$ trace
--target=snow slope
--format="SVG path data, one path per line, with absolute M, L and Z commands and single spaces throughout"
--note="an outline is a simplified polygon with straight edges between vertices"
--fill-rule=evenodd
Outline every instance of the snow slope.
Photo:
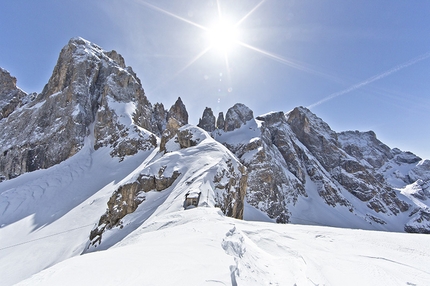
M 70 159 L 49 169 L 32 172 L 0 184 L 0 285 L 119 285 L 374 285 L 425 285 L 430 279 L 430 272 L 425 265 L 430 265 L 429 235 L 394 233 L 296 225 L 280 225 L 268 222 L 242 221 L 226 217 L 211 203 L 205 204 L 203 199 L 200 207 L 186 210 L 182 208 L 183 196 L 187 189 L 187 182 L 192 182 L 191 187 L 198 187 L 216 173 L 221 154 L 228 155 L 212 139 L 192 128 L 201 142 L 196 147 L 178 150 L 172 142 L 168 144 L 170 152 L 163 156 L 157 150 L 138 153 L 121 160 L 109 157 L 110 148 L 102 148 L 96 151 L 86 147 Z M 104 239 L 109 242 L 87 254 L 88 236 L 106 209 L 106 203 L 117 188 L 152 167 L 157 171 L 169 158 L 176 158 L 167 173 L 178 169 L 184 175 L 167 191 L 147 193 L 146 204 L 124 218 L 124 228 L 113 228 Z M 244 218 L 268 221 L 268 216 L 246 204 Z M 195 164 L 198 157 L 202 164 Z
M 244 218 L 261 222 L 236 220 L 224 216 L 220 209 L 214 207 L 213 199 L 203 199 L 199 208 L 184 210 L 182 206 L 184 192 L 188 190 L 186 182 L 193 182 L 188 187 L 197 187 L 204 183 L 209 184 L 211 176 L 215 174 L 219 165 L 229 153 L 200 131 L 186 126 L 201 141 L 197 146 L 180 150 L 172 142 L 168 144 L 169 153 L 162 155 L 157 150 L 137 153 L 122 160 L 111 158 L 109 147 L 95 151 L 86 146 L 76 155 L 55 167 L 26 174 L 0 184 L 0 285 L 119 285 L 375 285 L 425 285 L 430 279 L 430 273 L 425 266 L 430 264 L 428 249 L 430 237 L 426 235 L 382 232 L 311 226 L 273 224 L 265 214 L 246 204 Z M 149 192 L 143 205 L 123 219 L 123 228 L 110 229 L 99 248 L 88 249 L 88 236 L 106 209 L 106 204 L 112 194 L 119 186 L 131 181 L 142 172 L 165 165 L 170 158 L 176 158 L 167 173 L 178 170 L 183 174 L 171 188 L 161 192 Z M 191 164 L 199 158 L 201 164 Z M 94 252 L 82 254 L 89 250 Z
M 79 153 L 60 164 L 45 170 L 40 170 L 22 175 L 17 178 L 0 183 L 0 285 L 11 285 L 41 270 L 67 258 L 81 254 L 87 244 L 89 232 L 96 224 L 106 208 L 106 203 L 118 184 L 127 176 L 134 171 L 151 152 L 141 152 L 134 156 L 125 158 L 121 163 L 118 158 L 113 158 L 109 156 L 110 149 L 104 147 L 94 152 L 87 145 Z
M 41 272 L 17 285 L 216 285 L 426 285 L 430 279 L 428 246 L 430 242 L 430 237 L 425 235 L 368 231 L 322 227 L 304 226 L 242 221 L 224 217 L 220 211 L 215 208 L 202 207 L 189 210 L 177 211 L 152 217 L 121 242 L 109 250 L 87 254 L 69 259 Z

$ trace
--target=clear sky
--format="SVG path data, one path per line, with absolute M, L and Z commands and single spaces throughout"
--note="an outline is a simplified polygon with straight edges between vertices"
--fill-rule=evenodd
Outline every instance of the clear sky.
M 190 123 L 196 124 L 206 106 L 211 107 L 215 113 L 224 112 L 235 103 L 240 102 L 251 108 L 255 115 L 281 110 L 286 112 L 297 106 L 306 106 L 330 125 L 334 131 L 357 130 L 363 131 L 374 130 L 379 139 L 390 147 L 413 152 L 423 158 L 430 158 L 430 1 L 374 0 L 189 0 L 85 0 L 15 0 L 0 2 L 0 65 L 18 79 L 18 86 L 27 92 L 40 92 L 49 79 L 61 49 L 73 37 L 80 36 L 99 45 L 106 50 L 116 50 L 125 57 L 126 64 L 132 67 L 141 80 L 147 96 L 152 103 L 162 102 L 168 109 L 180 95 L 190 115 Z M 216 34 L 219 18 L 229 26 Z

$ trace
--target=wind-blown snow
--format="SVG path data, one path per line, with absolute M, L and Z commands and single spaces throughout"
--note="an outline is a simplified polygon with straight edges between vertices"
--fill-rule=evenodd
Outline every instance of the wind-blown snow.
M 173 212 L 168 214 L 152 217 L 120 243 L 109 250 L 89 254 L 69 259 L 39 273 L 17 285 L 216 285 L 426 285 L 430 278 L 430 272 L 426 266 L 430 261 L 428 250 L 429 236 L 295 225 L 283 225 L 241 221 L 225 217 L 216 208 L 196 208 L 191 210 Z
M 126 158 L 123 162 L 118 162 L 118 158 L 111 158 L 109 154 L 110 149 L 102 148 L 94 152 L 87 145 L 79 153 L 60 164 L 45 170 L 40 170 L 22 175 L 17 178 L 0 183 L 0 285 L 11 285 L 41 270 L 67 258 L 81 254 L 87 243 L 89 233 L 105 210 L 107 201 L 122 179 L 132 173 L 151 152 L 141 152 L 134 156 Z

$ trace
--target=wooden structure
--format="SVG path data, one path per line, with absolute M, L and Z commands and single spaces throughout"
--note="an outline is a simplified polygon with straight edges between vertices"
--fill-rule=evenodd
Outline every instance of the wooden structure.
M 188 192 L 185 196 L 184 208 L 186 209 L 196 207 L 198 206 L 201 193 L 202 192 Z

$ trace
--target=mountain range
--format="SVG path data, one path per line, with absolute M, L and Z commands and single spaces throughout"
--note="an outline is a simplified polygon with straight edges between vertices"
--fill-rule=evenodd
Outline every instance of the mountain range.
M 373 131 L 364 132 L 356 131 L 335 132 L 320 118 L 305 107 L 297 107 L 288 112 L 278 111 L 256 116 L 245 104 L 238 103 L 215 116 L 210 106 L 205 109 L 197 125 L 189 124 L 186 106 L 180 98 L 167 110 L 162 103 L 150 103 L 137 76 L 116 51 L 108 52 L 83 38 L 73 38 L 61 51 L 51 77 L 41 93 L 27 94 L 16 86 L 16 79 L 4 69 L 0 69 L 0 237 L 2 241 L 0 267 L 8 286 L 70 257 L 96 253 L 139 240 L 139 232 L 168 230 L 169 235 L 175 235 L 173 228 L 183 224 L 179 231 L 191 231 L 190 221 L 209 232 L 203 224 L 240 224 L 245 227 L 247 221 L 259 221 L 271 224 L 277 229 L 286 224 L 428 234 L 430 230 L 430 160 L 423 160 L 413 153 L 390 148 L 379 140 Z M 262 285 L 253 272 L 245 268 L 251 264 L 261 270 L 265 268 L 250 258 L 246 263 L 240 260 L 251 246 L 250 240 L 259 245 L 258 231 L 269 235 L 270 231 L 249 225 L 246 233 L 230 227 L 221 244 L 223 252 L 235 258 L 227 276 L 230 284 Z M 42 258 L 34 262 L 34 257 L 28 257 L 29 242 L 35 242 Z M 54 246 L 42 242 L 53 236 L 68 236 Z M 270 276 L 270 270 L 260 278 L 296 283 L 302 278 L 282 280 Z M 35 278 L 58 283 L 48 271 Z M 427 236 L 413 234 L 418 238 L 404 239 L 405 243 L 419 239 L 428 240 Z M 320 283 L 338 284 L 327 278 L 316 278 Z M 17 273 L 15 267 L 20 264 L 31 265 Z M 232 217 L 227 221 L 219 222 L 220 217 Z M 277 246 L 285 249 L 286 245 L 280 242 Z M 276 251 L 271 247 L 269 252 L 272 256 Z M 29 280 L 31 284 L 39 280 Z

